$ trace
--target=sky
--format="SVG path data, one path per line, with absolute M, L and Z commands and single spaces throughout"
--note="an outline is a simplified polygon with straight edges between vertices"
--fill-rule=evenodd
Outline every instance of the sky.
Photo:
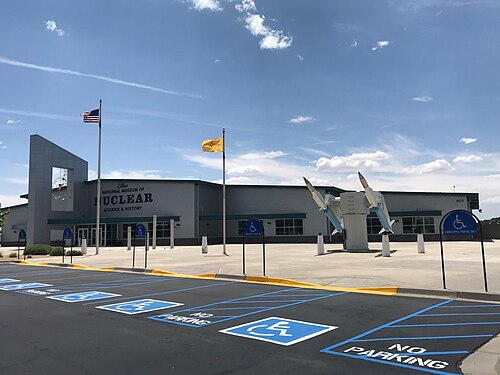
M 81 113 L 97 108 L 102 97 L 102 178 L 197 179 L 222 183 L 222 154 L 201 152 L 201 141 L 218 137 L 226 130 L 226 180 L 228 184 L 303 185 L 303 175 L 316 185 L 362 190 L 356 172 L 361 171 L 373 189 L 385 191 L 479 192 L 482 218 L 500 217 L 500 1 L 494 0 L 157 0 L 73 0 L 20 0 L 3 2 L 0 17 L 0 202 L 3 207 L 27 202 L 19 196 L 28 192 L 29 135 L 37 133 L 89 162 L 89 179 L 96 179 L 98 126 L 82 122 Z

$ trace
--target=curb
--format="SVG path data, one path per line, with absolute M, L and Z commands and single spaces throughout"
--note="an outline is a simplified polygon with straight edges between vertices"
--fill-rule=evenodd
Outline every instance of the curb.
M 500 302 L 500 295 L 498 294 L 486 292 L 467 292 L 463 291 L 443 290 L 420 289 L 406 288 L 398 288 L 397 293 L 395 294 L 402 296 L 412 296 L 433 297 L 438 298 L 457 299 L 461 299 L 479 301 Z
M 51 266 L 86 270 L 110 272 L 125 272 L 142 273 L 150 275 L 173 277 L 203 279 L 220 279 L 235 280 L 243 282 L 274 285 L 279 286 L 288 286 L 311 289 L 382 295 L 392 296 L 434 298 L 457 299 L 476 301 L 500 302 L 500 294 L 488 292 L 472 292 L 448 290 L 440 290 L 409 288 L 403 288 L 395 286 L 355 288 L 345 287 L 328 286 L 283 278 L 278 278 L 263 276 L 237 275 L 227 274 L 201 274 L 197 275 L 181 274 L 158 269 L 133 268 L 121 267 L 109 267 L 97 268 L 85 266 L 77 264 L 55 263 L 34 263 L 19 260 L 10 263 L 34 266 Z

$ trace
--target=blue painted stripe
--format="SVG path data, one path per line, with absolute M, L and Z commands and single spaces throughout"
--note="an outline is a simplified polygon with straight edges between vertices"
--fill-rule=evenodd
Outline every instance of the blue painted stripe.
M 448 300 L 441 302 L 419 311 L 408 315 L 390 322 L 380 326 L 349 339 L 333 345 L 320 351 L 328 353 L 331 349 L 339 347 L 343 345 L 351 342 L 388 327 L 392 325 L 408 319 L 416 316 L 420 314 L 453 301 L 454 300 Z
M 481 316 L 496 315 L 500 315 L 500 312 L 496 313 L 460 313 L 440 314 L 423 314 L 418 316 L 425 317 L 429 317 L 448 316 Z
M 298 300 L 273 300 L 263 301 L 259 300 L 255 301 L 240 301 L 228 302 L 226 303 L 232 304 L 251 303 L 279 303 L 292 302 L 296 302 L 304 300 L 302 299 Z
M 410 325 L 412 324 L 402 325 L 397 325 L 389 327 L 385 327 L 388 328 L 402 328 L 423 327 L 428 327 L 449 326 L 456 326 L 477 325 L 499 325 L 500 323 L 500 322 L 465 322 L 461 323 L 451 323 L 429 324 L 418 324 Z
M 500 309 L 500 304 L 484 304 L 480 305 L 458 305 L 444 306 L 440 308 L 480 308 L 495 307 L 499 307 Z
M 483 334 L 479 335 L 472 335 L 450 336 L 433 336 L 411 337 L 397 337 L 381 338 L 371 339 L 351 340 L 354 342 L 361 342 L 384 341 L 390 341 L 413 340 L 424 340 L 447 339 L 461 339 L 474 338 L 493 337 L 493 334 Z
M 381 360 L 364 356 L 354 355 L 349 354 L 340 352 L 330 352 L 330 354 L 338 355 L 347 357 L 351 358 L 364 360 L 398 367 L 406 368 L 418 371 L 436 374 L 441 375 L 460 375 L 460 373 L 453 373 L 435 370 L 427 368 L 413 366 L 401 363 L 397 363 L 388 361 Z
M 170 320 L 165 320 L 152 315 L 149 319 L 157 320 L 162 322 L 175 324 L 179 324 L 195 328 L 198 328 L 230 320 L 236 319 L 255 314 L 292 306 L 317 300 L 345 294 L 349 292 L 341 292 L 332 294 L 303 300 L 293 303 L 288 303 L 284 305 L 260 307 L 260 309 L 243 314 L 232 316 L 205 324 L 201 326 Z M 252 296 L 243 297 L 231 300 L 218 302 L 177 311 L 171 312 L 172 315 L 189 312 L 212 311 L 234 309 L 236 310 L 244 308 L 212 308 L 213 306 L 222 305 L 229 302 L 260 297 L 264 295 L 274 295 L 282 292 L 292 290 L 290 289 L 285 289 Z M 258 307 L 247 307 L 255 310 Z
M 201 286 L 186 288 L 171 291 L 155 293 L 137 295 L 120 298 L 112 299 L 108 300 L 112 302 L 113 302 L 125 300 L 131 300 L 136 298 L 140 298 L 154 296 L 177 293 L 187 291 L 199 289 L 212 287 L 232 284 L 237 282 L 235 281 L 233 282 L 222 282 L 211 284 Z M 89 305 L 101 303 L 102 302 L 91 302 L 87 303 L 82 304 L 84 305 Z M 175 281 L 171 279 L 170 279 L 169 281 Z

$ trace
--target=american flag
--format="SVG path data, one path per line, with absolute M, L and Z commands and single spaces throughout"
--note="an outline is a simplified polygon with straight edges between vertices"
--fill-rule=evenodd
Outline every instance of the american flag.
M 100 122 L 99 109 L 93 109 L 95 110 L 84 112 L 80 115 L 83 116 L 83 121 L 86 123 L 98 123 Z

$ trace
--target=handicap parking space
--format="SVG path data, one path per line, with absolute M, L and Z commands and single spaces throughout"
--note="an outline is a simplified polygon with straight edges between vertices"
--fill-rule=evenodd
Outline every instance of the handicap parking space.
M 138 372 L 217 373 L 332 373 L 415 374 L 420 373 L 459 374 L 458 365 L 463 358 L 500 332 L 500 305 L 431 299 L 374 295 L 207 279 L 169 277 L 131 273 L 67 269 L 63 280 L 59 279 L 58 268 L 37 268 L 22 266 L 4 268 L 0 264 L 0 305 L 0 320 L 6 336 L 11 338 L 9 342 L 0 343 L 0 352 L 6 354 L 6 361 L 0 364 L 0 374 L 29 372 L 36 367 L 40 374 L 65 373 L 57 363 L 67 363 L 74 375 L 95 372 L 133 374 Z M 26 360 L 26 352 L 39 352 L 31 362 Z

